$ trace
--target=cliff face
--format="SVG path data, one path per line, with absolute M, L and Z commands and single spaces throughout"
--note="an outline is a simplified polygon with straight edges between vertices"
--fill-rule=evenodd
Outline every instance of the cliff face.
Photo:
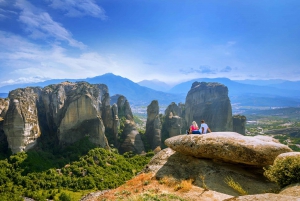
M 122 127 L 122 132 L 120 138 L 125 140 L 121 141 L 119 149 L 120 153 L 128 152 L 132 151 L 132 152 L 140 154 L 145 152 L 144 144 L 143 143 L 140 135 L 135 124 L 132 112 L 129 103 L 125 97 L 123 96 L 119 96 L 117 103 L 118 112 L 118 116 L 121 120 Z
M 92 85 L 85 82 L 73 83 L 65 82 L 60 84 L 50 85 L 44 88 L 33 88 L 17 89 L 9 93 L 9 107 L 3 116 L 5 109 L 1 100 L 1 117 L 3 119 L 3 129 L 10 147 L 13 153 L 23 151 L 32 148 L 36 143 L 41 134 L 41 130 L 43 130 L 43 135 L 48 135 L 52 139 L 56 139 L 60 145 L 70 144 L 86 137 L 93 143 L 101 147 L 107 147 L 108 143 L 105 134 L 105 125 L 102 116 L 106 117 L 105 121 L 109 127 L 114 128 L 111 109 L 109 103 L 109 97 L 107 85 L 99 84 Z
M 241 134 L 245 134 L 246 126 L 246 116 L 242 115 L 235 115 L 232 117 L 233 121 L 233 131 Z
M 38 107 L 40 94 L 42 89 L 37 87 L 34 88 L 17 89 L 9 93 L 9 101 L 10 103 L 4 119 L 3 129 L 7 137 L 8 144 L 12 151 L 14 153 L 26 150 L 30 148 L 36 144 L 37 139 L 41 134 L 39 125 L 38 114 Z
M 153 150 L 158 147 L 161 147 L 161 124 L 159 116 L 159 105 L 157 100 L 153 100 L 150 105 L 148 105 L 147 109 L 147 113 L 146 132 L 145 133 L 147 141 L 150 145 L 150 148 Z
M 194 82 L 191 88 L 186 97 L 185 108 L 185 120 L 189 125 L 193 120 L 199 123 L 203 118 L 205 121 L 213 131 L 232 131 L 232 110 L 230 102 L 228 95 L 228 91 L 227 87 L 221 84 L 217 83 Z

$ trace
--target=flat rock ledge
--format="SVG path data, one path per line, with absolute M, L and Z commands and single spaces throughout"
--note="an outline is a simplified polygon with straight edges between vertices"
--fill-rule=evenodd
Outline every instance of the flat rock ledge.
M 271 137 L 263 136 L 251 137 L 253 136 L 245 136 L 235 132 L 212 132 L 212 133 L 201 135 L 196 134 L 184 135 L 180 135 L 169 138 L 165 140 L 165 145 L 172 149 L 185 155 L 193 156 L 199 158 L 207 158 L 221 160 L 227 162 L 233 163 L 237 163 L 261 167 L 272 165 L 276 157 L 280 154 L 293 151 L 289 147 L 280 143 Z

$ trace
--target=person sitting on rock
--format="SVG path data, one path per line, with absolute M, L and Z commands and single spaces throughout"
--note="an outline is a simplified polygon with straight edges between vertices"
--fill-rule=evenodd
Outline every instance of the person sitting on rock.
M 200 132 L 200 134 L 206 134 L 208 130 L 209 134 L 211 131 L 207 124 L 206 124 L 204 120 L 201 120 L 201 125 L 199 130 Z
M 199 128 L 196 122 L 194 120 L 191 125 L 189 131 L 190 129 L 190 134 L 200 134 Z

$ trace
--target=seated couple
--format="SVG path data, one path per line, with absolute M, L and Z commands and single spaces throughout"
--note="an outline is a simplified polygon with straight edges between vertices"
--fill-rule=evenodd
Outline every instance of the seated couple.
M 202 121 L 201 119 L 201 123 L 200 130 L 196 122 L 194 121 L 193 121 L 191 126 L 190 126 L 188 134 L 205 134 L 208 132 L 206 131 L 211 132 L 210 128 L 208 126 L 203 119 Z

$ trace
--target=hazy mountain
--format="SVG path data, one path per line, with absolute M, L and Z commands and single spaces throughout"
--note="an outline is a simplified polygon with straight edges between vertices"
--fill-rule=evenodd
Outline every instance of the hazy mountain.
M 300 88 L 296 88 L 292 87 L 288 89 L 282 89 L 272 86 L 263 86 L 248 84 L 244 84 L 234 81 L 231 80 L 227 78 L 201 78 L 197 79 L 194 79 L 190 81 L 184 82 L 175 86 L 171 89 L 168 91 L 171 93 L 183 93 L 189 91 L 192 85 L 192 83 L 196 81 L 201 82 L 216 82 L 221 83 L 228 87 L 229 92 L 229 96 L 240 95 L 254 94 L 271 95 L 287 97 L 300 98 Z
M 244 84 L 257 85 L 262 86 L 266 86 L 274 84 L 280 84 L 286 81 L 287 80 L 278 79 L 262 80 L 251 80 L 247 79 L 245 80 L 234 80 L 232 81 L 238 82 Z
M 12 90 L 18 88 L 23 88 L 29 86 L 37 86 L 44 87 L 51 84 L 56 84 L 67 80 L 72 82 L 81 81 L 86 81 L 92 84 L 96 84 L 100 83 L 108 85 L 110 95 L 122 94 L 127 98 L 132 105 L 149 105 L 152 100 L 158 100 L 160 105 L 168 105 L 172 102 L 178 103 L 181 102 L 185 102 L 185 98 L 192 85 L 192 83 L 196 81 L 203 82 L 216 82 L 221 83 L 228 87 L 230 100 L 232 104 L 247 106 L 279 107 L 286 107 L 291 106 L 295 107 L 300 106 L 300 81 L 294 82 L 283 80 L 248 80 L 244 81 L 252 84 L 241 83 L 241 81 L 234 81 L 227 78 L 200 78 L 181 83 L 173 87 L 166 92 L 162 91 L 166 83 L 155 80 L 147 80 L 140 82 L 143 85 L 148 85 L 148 87 L 142 86 L 126 78 L 109 73 L 100 76 L 84 79 L 56 79 L 38 83 L 11 85 L 0 87 L 0 97 L 7 97 L 7 93 Z M 157 88 L 159 90 L 154 90 L 153 88 Z
M 154 90 L 166 92 L 171 89 L 171 86 L 167 84 L 164 82 L 160 81 L 156 79 L 152 80 L 144 80 L 137 83 L 138 84 L 141 86 L 144 86 Z
M 79 81 L 84 79 L 52 79 L 43 82 L 29 83 L 18 84 L 8 85 L 1 87 L 0 88 L 0 93 L 8 93 L 8 92 L 18 88 L 35 87 L 43 87 L 47 86 L 51 84 L 57 84 L 66 81 L 74 82 Z
M 103 83 L 107 85 L 111 96 L 117 94 L 121 94 L 123 95 L 129 100 L 130 104 L 136 104 L 149 105 L 150 104 L 152 100 L 158 100 L 160 105 L 161 104 L 169 104 L 172 102 L 183 102 L 185 98 L 185 95 L 177 94 L 166 93 L 164 92 L 154 90 L 140 85 L 126 78 L 112 74 L 113 73 L 109 73 L 101 76 L 85 79 L 87 80 L 84 80 L 92 84 L 99 83 Z
M 67 80 L 71 82 L 81 81 L 85 81 L 94 84 L 99 84 L 99 83 L 107 85 L 109 90 L 110 96 L 117 94 L 123 95 L 129 100 L 130 104 L 137 105 L 149 105 L 152 100 L 158 100 L 160 104 L 170 104 L 172 101 L 177 103 L 185 101 L 185 95 L 179 94 L 174 94 L 158 91 L 145 87 L 141 86 L 138 84 L 126 78 L 112 74 L 113 73 L 109 73 L 103 75 L 85 79 L 61 79 L 49 80 L 44 82 L 23 84 L 11 85 L 0 87 L 0 92 L 8 92 L 15 89 L 20 88 L 24 88 L 28 86 L 38 86 L 43 87 L 47 86 L 51 84 L 56 84 Z

